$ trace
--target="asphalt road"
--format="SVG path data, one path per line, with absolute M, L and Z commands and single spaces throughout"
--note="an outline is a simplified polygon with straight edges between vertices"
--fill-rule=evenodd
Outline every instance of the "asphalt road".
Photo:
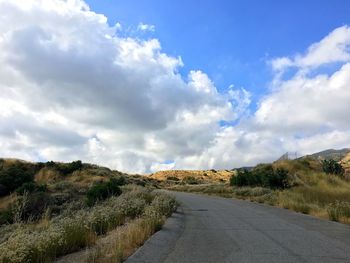
M 162 230 L 158 232 L 126 262 L 130 263 L 138 262 L 145 263 L 156 263 L 160 262 L 171 263 L 194 262 L 203 263 L 240 262 L 255 263 L 264 262 L 268 263 L 279 262 L 350 262 L 350 226 L 324 220 L 282 209 L 245 201 L 185 193 L 173 193 L 181 203 L 180 209 L 169 219 Z

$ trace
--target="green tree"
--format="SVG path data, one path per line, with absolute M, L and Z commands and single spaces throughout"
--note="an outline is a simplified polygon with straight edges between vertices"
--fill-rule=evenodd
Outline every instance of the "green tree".
M 343 167 L 339 163 L 332 159 L 328 159 L 330 160 L 326 160 L 322 161 L 322 167 L 324 172 L 328 174 L 332 174 L 342 176 L 344 175 L 344 171 Z

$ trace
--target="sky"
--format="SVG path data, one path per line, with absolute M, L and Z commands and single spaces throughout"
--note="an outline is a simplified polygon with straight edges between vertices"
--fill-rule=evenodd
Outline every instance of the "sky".
M 87 2 L 93 10 L 106 15 L 110 24 L 121 23 L 125 28 L 136 27 L 140 22 L 154 26 L 154 30 L 142 36 L 147 37 L 153 37 L 160 40 L 164 52 L 173 56 L 181 56 L 184 62 L 183 74 L 193 69 L 199 69 L 206 73 L 215 84 L 218 90 L 226 90 L 231 84 L 248 89 L 257 101 L 265 91 L 271 78 L 271 72 L 266 65 L 266 60 L 305 51 L 311 43 L 321 39 L 337 27 L 349 24 L 350 3 L 346 0 L 331 1 L 327 0 L 302 0 L 288 1 L 266 0 L 262 3 L 258 0 L 241 0 L 193 1 L 183 0 L 176 1 L 146 0 L 113 1 L 109 0 L 88 0 Z
M 0 156 L 19 158 L 34 161 L 70 161 L 78 159 L 133 173 L 148 173 L 164 169 L 230 169 L 274 160 L 287 151 L 301 155 L 326 149 L 350 147 L 350 33 L 350 1 L 302 0 L 291 1 L 259 0 L 169 1 L 151 0 L 147 1 L 75 0 L 36 0 L 20 1 L 0 0 Z

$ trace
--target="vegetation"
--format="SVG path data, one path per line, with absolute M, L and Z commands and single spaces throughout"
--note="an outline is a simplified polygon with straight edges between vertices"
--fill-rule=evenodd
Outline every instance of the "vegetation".
M 350 217 L 350 202 L 342 201 L 338 201 L 338 200 L 328 205 L 327 210 L 328 214 L 330 219 L 334 221 L 340 221 L 340 219 L 343 219 L 348 221 Z
M 87 255 L 87 260 L 95 262 L 106 262 L 106 255 L 109 255 L 108 262 L 122 262 L 135 251 L 135 249 L 142 245 L 153 233 L 161 229 L 162 226 L 166 217 L 171 215 L 172 212 L 176 209 L 177 205 L 175 199 L 163 194 L 156 194 L 150 205 L 146 207 L 143 213 L 140 217 L 128 224 L 123 228 L 119 228 L 114 235 L 113 242 L 105 243 L 97 247 L 97 250 Z
M 193 184 L 191 185 L 195 184 L 199 184 L 199 180 L 192 176 L 185 176 L 187 177 L 183 178 L 182 182 L 185 184 Z
M 238 187 L 246 186 L 250 186 L 254 187 L 258 186 L 271 188 L 274 189 L 285 189 L 290 187 L 289 177 L 287 169 L 281 168 L 274 169 L 271 165 L 261 165 L 250 171 L 244 169 L 240 169 L 237 171 L 237 175 L 233 175 L 231 178 L 230 183 L 233 186 L 240 186 Z
M 344 170 L 342 166 L 339 163 L 332 159 L 328 159 L 330 160 L 323 160 L 322 163 L 322 167 L 324 172 L 328 174 L 332 174 L 336 175 L 343 176 L 345 171 Z
M 122 236 L 126 234 L 135 235 L 139 233 L 140 237 L 134 236 L 132 240 L 112 240 L 100 249 L 109 247 L 113 244 L 117 258 L 124 258 L 140 245 L 155 231 L 159 230 L 165 218 L 171 214 L 176 207 L 175 199 L 152 191 L 158 181 L 135 175 L 127 175 L 97 165 L 83 164 L 79 161 L 68 163 L 59 163 L 51 161 L 46 163 L 29 163 L 24 161 L 0 159 L 0 231 L 0 262 L 51 262 L 56 258 L 84 248 L 97 247 L 102 236 L 117 232 Z M 91 256 L 103 262 L 105 254 Z
M 174 181 L 179 181 L 179 178 L 178 178 L 174 176 L 169 176 L 168 175 L 167 180 Z
M 23 184 L 18 188 L 16 189 L 16 193 L 20 195 L 22 195 L 27 192 L 27 193 L 38 192 L 46 192 L 47 188 L 48 187 L 44 184 L 38 184 L 34 182 L 27 182 Z
M 126 223 L 127 219 L 142 218 L 132 222 L 133 227 L 129 227 L 129 231 L 135 231 L 144 226 L 147 231 L 140 237 L 134 236 L 131 244 L 134 248 L 144 242 L 146 238 L 155 231 L 160 229 L 165 217 L 170 215 L 176 209 L 176 203 L 174 199 L 159 193 L 155 194 L 145 188 L 139 187 L 132 187 L 130 188 L 124 188 L 125 192 L 118 197 L 114 196 L 90 208 L 86 208 L 78 210 L 68 209 L 61 216 L 50 219 L 43 218 L 44 221 L 36 225 L 21 222 L 14 225 L 12 231 L 7 233 L 0 246 L 0 262 L 47 262 L 51 261 L 59 256 L 64 255 L 88 246 L 95 244 L 99 236 L 107 233 L 111 230 Z M 126 240 L 121 243 L 113 242 L 111 246 L 116 246 L 115 254 L 116 258 L 124 257 L 128 255 L 123 250 L 125 242 L 130 242 L 130 240 Z M 99 257 L 103 257 L 102 253 Z
M 45 165 L 48 167 L 54 168 L 55 169 L 61 173 L 61 174 L 66 175 L 73 173 L 74 171 L 81 170 L 83 167 L 83 165 L 81 161 L 79 160 L 68 163 L 56 163 L 52 161 L 47 162 Z
M 107 182 L 101 182 L 97 183 L 90 188 L 87 193 L 87 204 L 90 206 L 94 204 L 98 201 L 104 200 L 109 197 L 112 196 L 117 196 L 121 194 L 121 190 L 119 186 L 123 185 L 125 181 L 126 180 L 121 180 L 116 178 L 112 178 Z
M 36 169 L 32 165 L 26 164 L 20 162 L 16 162 L 6 167 L 5 168 L 3 164 L 0 171 L 0 196 L 2 196 L 6 195 L 20 187 L 25 183 L 33 182 L 34 176 L 35 172 L 36 174 Z

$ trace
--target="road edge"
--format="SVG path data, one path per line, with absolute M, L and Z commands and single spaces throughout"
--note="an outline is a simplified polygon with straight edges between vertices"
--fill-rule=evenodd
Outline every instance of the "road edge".
M 177 209 L 166 221 L 161 230 L 157 232 L 148 239 L 144 244 L 144 245 L 137 249 L 132 255 L 127 258 L 126 263 L 158 263 L 164 262 L 165 258 L 169 255 L 178 239 L 181 235 L 184 229 L 185 223 L 183 210 L 181 204 Z

